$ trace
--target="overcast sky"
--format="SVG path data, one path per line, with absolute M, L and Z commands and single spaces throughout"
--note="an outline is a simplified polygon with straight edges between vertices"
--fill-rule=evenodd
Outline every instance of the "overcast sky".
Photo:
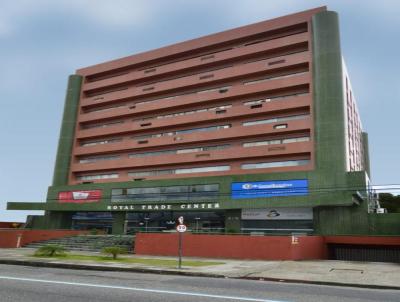
M 340 17 L 342 48 L 360 111 L 363 127 L 369 134 L 372 182 L 377 185 L 400 184 L 400 138 L 399 134 L 400 104 L 399 58 L 400 50 L 400 1 L 393 0 L 369 1 L 337 0 L 333 1 L 291 0 L 244 0 L 240 1 L 230 0 L 159 0 L 131 1 L 115 0 L 111 1 L 95 0 L 0 0 L 0 7 L 0 174 L 0 221 L 24 221 L 26 213 L 19 211 L 5 211 L 7 201 L 45 202 L 47 188 L 51 183 L 64 101 L 67 77 L 79 68 L 228 29 L 324 5 L 338 12 Z

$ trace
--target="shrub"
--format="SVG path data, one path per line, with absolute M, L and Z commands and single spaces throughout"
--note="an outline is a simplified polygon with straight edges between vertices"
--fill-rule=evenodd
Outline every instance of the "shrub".
M 227 230 L 226 228 L 226 233 L 229 234 L 233 234 L 237 233 L 237 230 L 232 228 L 228 228 Z
M 117 246 L 112 246 L 108 247 L 104 247 L 102 250 L 102 253 L 112 255 L 113 259 L 116 260 L 118 255 L 122 254 L 126 254 L 127 252 L 128 251 L 124 248 Z
M 43 246 L 36 250 L 35 255 L 36 256 L 49 256 L 47 257 L 60 256 L 65 255 L 65 248 L 61 245 L 53 244 L 50 244 Z

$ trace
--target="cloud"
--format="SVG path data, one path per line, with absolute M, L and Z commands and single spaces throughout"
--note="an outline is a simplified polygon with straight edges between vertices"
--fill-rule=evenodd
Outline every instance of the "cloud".
M 99 25 L 115 27 L 138 26 L 142 26 L 153 20 L 153 16 L 158 12 L 156 2 L 152 1 L 139 0 L 135 1 L 117 0 L 109 1 L 87 0 L 84 1 L 80 0 L 73 0 L 71 1 L 61 1 L 64 9 L 70 13 L 78 15 Z M 60 0 L 56 3 L 59 4 Z
M 0 37 L 3 36 L 7 36 L 10 32 L 11 30 L 9 26 L 6 22 L 3 21 L 5 20 L 0 20 Z
M 106 1 L 108 0 L 60 0 L 56 1 L 50 0 L 38 0 L 34 1 L 24 0 L 15 1 L 9 0 L 2 0 L 0 3 L 0 37 L 8 36 L 14 32 L 25 22 L 33 18 L 52 17 L 56 16 L 60 19 L 78 19 L 81 21 L 103 27 L 120 29 L 129 26 L 144 26 L 153 20 L 155 15 L 161 11 L 161 7 L 160 2 L 154 1 L 137 0 L 133 1 L 121 0 Z

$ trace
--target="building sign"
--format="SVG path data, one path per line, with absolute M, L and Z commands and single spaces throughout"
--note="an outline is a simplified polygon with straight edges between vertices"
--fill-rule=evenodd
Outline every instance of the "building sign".
M 129 204 L 130 205 L 107 205 L 106 210 L 111 211 L 161 211 L 176 210 L 174 211 L 181 210 L 179 211 L 186 210 L 193 211 L 200 210 L 211 210 L 220 209 L 219 203 L 186 203 L 184 204 L 144 204 L 136 205 L 138 204 L 133 205 Z
M 264 208 L 262 209 L 242 209 L 241 216 L 242 220 L 313 220 L 313 208 Z
M 102 191 L 100 190 L 81 190 L 79 191 L 71 191 L 59 192 L 58 195 L 58 202 L 61 203 L 90 203 L 99 202 L 102 196 Z
M 308 195 L 308 179 L 301 179 L 299 180 L 279 180 L 273 181 L 251 182 L 237 182 L 231 184 L 231 197 L 234 199 L 275 197 L 280 196 L 287 196 Z

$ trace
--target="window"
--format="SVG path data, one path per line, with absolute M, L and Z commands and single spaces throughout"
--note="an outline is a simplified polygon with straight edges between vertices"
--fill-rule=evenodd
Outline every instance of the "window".
M 242 164 L 241 167 L 243 169 L 260 169 L 269 168 L 282 167 L 299 166 L 306 165 L 310 163 L 310 160 L 291 160 L 287 161 L 283 161 L 267 162 L 256 163 Z
M 101 128 L 108 127 L 124 123 L 124 121 L 116 121 L 112 122 L 106 123 L 95 124 L 83 125 L 82 128 L 85 129 Z
M 303 142 L 310 141 L 310 137 L 299 137 L 295 138 L 290 138 L 284 139 L 283 138 L 282 143 L 288 143 L 299 142 Z
M 262 99 L 250 101 L 244 102 L 243 104 L 247 106 L 251 106 L 253 109 L 254 107 L 252 106 L 260 105 L 262 105 L 262 103 L 270 102 L 272 100 L 269 98 L 265 98 L 267 99 Z
M 199 77 L 199 80 L 208 79 L 208 78 L 212 78 L 215 76 L 212 74 L 207 74 L 209 75 L 204 75 Z
M 112 189 L 112 201 L 115 202 L 130 200 L 136 200 L 141 202 L 146 201 L 154 201 L 177 200 L 183 200 L 214 199 L 219 195 L 219 184 L 209 184 L 203 185 L 189 185 L 175 186 L 155 187 L 132 188 L 124 189 Z
M 152 119 L 162 119 L 167 118 L 180 116 L 194 114 L 194 113 L 198 113 L 210 111 L 214 111 L 223 110 L 229 108 L 233 107 L 232 106 L 231 104 L 226 104 L 228 105 L 223 105 L 216 107 L 205 108 L 188 111 L 173 113 L 162 115 L 157 116 L 147 117 L 137 120 L 132 120 L 135 121 L 142 121 Z
M 136 103 L 136 105 L 148 103 L 151 103 L 163 100 L 171 100 L 181 96 L 188 95 L 199 94 L 218 91 L 220 93 L 224 93 L 228 91 L 232 86 L 222 86 L 224 87 L 219 87 L 215 88 L 200 90 L 188 92 L 185 92 L 170 96 L 158 98 L 157 99 L 149 100 L 144 101 Z
M 215 92 L 218 91 L 220 93 L 224 93 L 228 91 L 232 86 L 224 86 L 222 87 L 214 88 L 202 90 L 196 91 L 195 93 L 199 94 L 211 92 Z
M 166 170 L 152 170 L 146 171 L 130 172 L 127 174 L 131 177 L 138 177 L 155 176 L 171 174 L 182 174 L 201 173 L 212 172 L 227 171 L 231 170 L 229 165 L 225 165 L 223 166 L 215 166 L 203 167 L 185 168 Z
M 82 141 L 81 146 L 85 147 L 90 146 L 102 144 L 115 143 L 122 141 L 122 138 L 116 138 L 114 139 L 109 139 L 98 141 L 93 141 L 83 142 Z
M 151 73 L 156 71 L 156 68 L 152 68 L 152 69 L 145 70 L 144 73 L 146 74 L 147 73 Z
M 148 91 L 154 90 L 156 88 L 153 86 L 151 87 L 147 87 L 142 89 L 143 92 Z
M 108 174 L 104 174 L 90 175 L 85 175 L 77 176 L 77 180 L 85 181 L 87 180 L 91 180 L 108 179 L 114 179 L 119 177 L 119 174 L 117 173 L 112 173 Z
M 249 126 L 263 124 L 267 124 L 272 123 L 285 121 L 302 119 L 310 116 L 308 115 L 310 114 L 302 114 L 300 115 L 294 115 L 290 116 L 273 118 L 260 120 L 245 122 L 243 122 L 243 126 Z
M 118 105 L 114 106 L 110 106 L 97 108 L 90 109 L 86 111 L 85 112 L 85 113 L 98 112 L 102 112 L 111 110 L 119 108 L 124 108 L 127 106 L 125 105 Z
M 175 170 L 175 174 L 179 174 L 196 173 L 213 172 L 226 171 L 230 170 L 230 166 L 226 165 L 227 166 L 217 166 L 205 167 L 189 168 L 177 169 Z
M 230 128 L 232 126 L 229 124 L 227 125 L 220 125 L 207 127 L 179 130 L 171 132 L 167 132 L 154 134 L 145 135 L 132 137 L 132 139 L 140 140 L 143 139 L 152 138 L 156 138 L 166 136 L 172 136 L 182 134 L 186 134 L 198 132 L 213 131 L 217 130 Z
M 205 60 L 212 59 L 216 56 L 213 55 L 210 55 L 206 56 L 200 58 L 201 61 Z
M 141 157 L 154 156 L 164 155 L 171 154 L 181 154 L 197 152 L 205 151 L 220 150 L 230 147 L 229 143 L 226 145 L 206 146 L 202 147 L 198 147 L 181 149 L 167 150 L 159 151 L 147 152 L 139 153 L 129 154 L 129 158 Z
M 111 93 L 120 91 L 127 90 L 130 88 L 128 87 L 120 87 L 118 88 L 112 88 L 98 92 L 92 93 L 90 93 L 86 96 L 90 97 L 99 96 Z M 103 98 L 101 98 L 96 97 L 92 99 L 94 100 L 98 100 Z
M 174 174 L 174 170 L 151 170 L 147 171 L 131 172 L 130 173 L 129 171 L 128 176 L 133 177 L 138 177 L 155 176 L 163 175 Z
M 282 60 L 278 60 L 269 62 L 268 63 L 269 66 L 279 64 L 286 62 L 286 60 L 284 59 L 280 59 Z
M 274 80 L 279 79 L 291 77 L 296 76 L 307 73 L 309 71 L 301 71 L 299 72 L 294 72 L 289 74 L 283 75 L 271 75 L 267 77 L 260 79 L 248 81 L 243 83 L 243 85 L 250 85 L 265 82 L 274 79 Z
M 277 96 L 271 96 L 266 98 L 249 101 L 244 102 L 243 104 L 247 106 L 249 106 L 256 105 L 273 101 L 278 100 L 286 99 L 292 97 L 299 96 L 308 95 L 308 93 L 294 93 L 296 94 L 292 94 Z
M 115 160 L 120 158 L 120 156 L 118 155 L 109 155 L 107 156 L 89 157 L 80 159 L 79 162 L 80 163 L 91 163 L 99 161 Z
M 302 142 L 308 141 L 311 139 L 308 137 L 296 137 L 298 138 L 293 138 L 277 139 L 261 141 L 251 142 L 246 142 L 242 144 L 244 148 L 245 147 L 249 147 L 260 146 L 276 144 L 283 144 L 287 143 Z

